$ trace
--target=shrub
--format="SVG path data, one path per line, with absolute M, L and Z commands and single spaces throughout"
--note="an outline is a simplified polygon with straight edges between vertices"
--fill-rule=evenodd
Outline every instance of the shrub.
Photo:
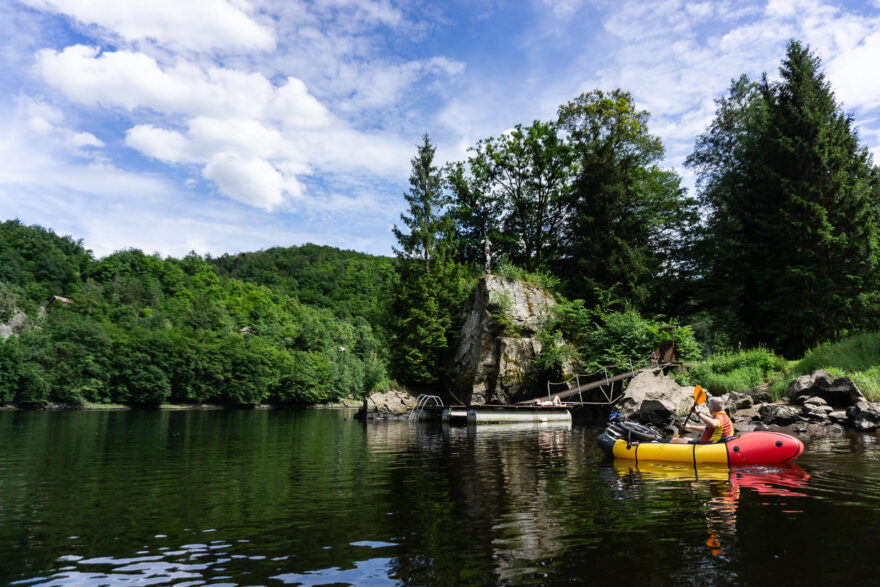
M 586 308 L 583 300 L 563 301 L 555 306 L 546 326 L 547 333 L 558 334 L 575 348 L 574 358 L 580 365 L 582 371 L 588 373 L 598 371 L 604 368 L 629 368 L 630 361 L 634 367 L 648 363 L 650 355 L 657 345 L 660 327 L 675 326 L 675 338 L 680 360 L 688 361 L 699 360 L 702 356 L 691 327 L 678 325 L 676 321 L 667 321 L 659 317 L 646 318 L 626 302 L 616 299 L 610 291 L 596 291 L 600 302 L 593 308 Z

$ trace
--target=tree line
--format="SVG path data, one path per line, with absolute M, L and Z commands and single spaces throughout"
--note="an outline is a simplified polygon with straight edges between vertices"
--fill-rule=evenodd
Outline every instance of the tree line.
M 390 259 L 311 245 L 214 258 L 191 254 L 179 260 L 127 249 L 98 260 L 78 242 L 40 227 L 9 221 L 0 224 L 0 321 L 12 330 L 0 344 L 0 403 L 121 403 L 152 406 L 165 402 L 246 405 L 268 402 L 313 403 L 363 394 L 388 385 L 387 356 L 383 322 L 395 277 Z
M 852 116 L 843 111 L 822 71 L 820 58 L 799 41 L 790 41 L 776 81 L 738 78 L 718 101 L 715 119 L 699 138 L 687 163 L 697 176 L 697 195 L 689 197 L 676 172 L 659 167 L 664 155 L 662 142 L 648 131 L 649 113 L 637 108 L 631 95 L 623 90 L 588 92 L 559 107 L 555 121 L 534 121 L 476 143 L 465 160 L 436 167 L 431 139 L 425 135 L 412 162 L 411 189 L 405 195 L 408 207 L 397 229 L 397 268 L 402 284 L 392 315 L 392 358 L 405 380 L 428 385 L 450 380 L 444 368 L 458 336 L 457 310 L 468 290 L 467 279 L 482 272 L 486 238 L 497 261 L 513 264 L 556 283 L 558 297 L 580 302 L 560 308 L 591 308 L 613 293 L 629 311 L 691 322 L 704 342 L 725 347 L 758 344 L 793 357 L 822 342 L 878 327 L 878 225 L 880 221 L 880 176 L 866 148 L 860 144 Z M 577 317 L 583 329 L 603 330 L 605 324 L 583 317 L 608 315 L 595 309 Z

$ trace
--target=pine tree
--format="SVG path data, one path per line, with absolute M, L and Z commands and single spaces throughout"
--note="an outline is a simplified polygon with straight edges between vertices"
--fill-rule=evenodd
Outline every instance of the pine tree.
M 460 270 L 452 258 L 455 251 L 454 225 L 450 215 L 445 210 L 448 202 L 442 191 L 442 181 L 438 170 L 433 163 L 435 149 L 426 133 L 412 162 L 410 189 L 404 196 L 408 205 L 408 213 L 401 214 L 401 220 L 408 232 L 394 226 L 393 232 L 398 242 L 396 265 L 399 284 L 394 304 L 392 353 L 393 365 L 398 378 L 403 382 L 422 385 L 434 385 L 442 380 L 446 355 L 456 335 L 454 318 L 461 300 L 459 290 Z
M 718 230 L 709 249 L 719 252 L 707 268 L 714 287 L 731 286 L 729 302 L 744 342 L 767 344 L 793 357 L 820 341 L 837 338 L 843 331 L 870 326 L 877 308 L 880 177 L 866 149 L 859 145 L 852 118 L 842 110 L 822 72 L 820 60 L 801 43 L 792 40 L 780 69 L 781 81 L 734 86 L 729 101 L 720 103 L 718 119 L 700 141 L 690 163 L 699 170 L 703 199 L 710 207 L 709 227 Z

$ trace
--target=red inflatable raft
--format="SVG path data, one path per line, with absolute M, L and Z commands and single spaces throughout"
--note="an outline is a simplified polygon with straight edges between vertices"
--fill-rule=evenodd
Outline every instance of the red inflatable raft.
M 625 458 L 640 461 L 657 461 L 725 464 L 729 466 L 778 464 L 791 461 L 804 452 L 804 445 L 799 439 L 783 433 L 764 431 L 745 432 L 724 442 L 708 444 L 675 444 L 660 440 L 634 440 L 630 438 L 622 438 L 603 432 L 597 439 L 599 446 L 608 454 L 618 458 Z

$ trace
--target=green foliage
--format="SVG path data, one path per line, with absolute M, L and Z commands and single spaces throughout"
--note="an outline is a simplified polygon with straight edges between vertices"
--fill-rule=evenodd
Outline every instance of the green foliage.
M 880 366 L 880 332 L 858 334 L 838 342 L 825 342 L 809 350 L 795 366 L 795 372 L 798 376 L 811 373 L 817 370 L 832 367 L 849 372 L 864 371 Z
M 564 301 L 555 306 L 546 328 L 551 339 L 559 335 L 575 347 L 574 356 L 582 372 L 590 373 L 606 368 L 617 370 L 629 367 L 630 362 L 635 366 L 646 364 L 652 351 L 658 346 L 659 328 L 666 326 L 674 326 L 679 358 L 685 362 L 700 359 L 700 348 L 695 339 L 691 328 L 657 318 L 649 319 L 644 317 L 628 303 L 615 298 L 612 291 L 596 290 L 595 295 L 599 302 L 592 308 L 587 308 L 583 300 Z M 559 349 L 552 349 L 551 353 L 557 354 L 566 352 Z M 551 363 L 559 361 L 554 358 Z
M 219 270 L 221 275 L 268 288 L 276 292 L 296 298 L 302 303 L 331 310 L 340 317 L 364 316 L 371 324 L 385 325 L 395 280 L 393 259 L 310 244 L 301 247 L 273 248 L 262 251 L 221 256 L 210 260 L 211 264 Z
M 387 298 L 393 277 L 390 260 L 314 246 L 277 250 L 214 262 L 192 254 L 182 259 L 165 259 L 133 249 L 118 252 L 96 261 L 80 244 L 42 229 L 9 222 L 0 225 L 0 247 L 14 263 L 4 269 L 15 281 L 0 281 L 0 312 L 6 319 L 23 309 L 29 314 L 27 328 L 0 344 L 0 402 L 33 403 L 48 402 L 158 406 L 164 402 L 250 405 L 265 402 L 310 403 L 336 399 L 343 395 L 361 396 L 388 384 L 385 334 L 371 326 L 371 320 L 385 321 Z M 73 303 L 53 302 L 40 311 L 59 276 L 75 272 L 77 277 L 67 280 L 77 288 L 56 292 L 68 295 Z M 75 268 L 53 273 L 53 253 L 62 252 Z M 37 243 L 12 256 L 4 243 Z M 267 261 L 267 273 L 253 271 L 254 264 Z M 308 296 L 315 304 L 301 303 L 296 294 Z M 331 288 L 319 291 L 321 279 Z M 355 303 L 359 291 L 367 301 Z
M 841 377 L 851 377 L 862 392 L 872 401 L 880 401 L 880 332 L 872 332 L 853 336 L 838 342 L 828 342 L 818 345 L 809 351 L 794 365 L 794 376 L 806 375 L 821 369 Z
M 17 220 L 10 220 L 0 224 L 0 282 L 22 287 L 27 297 L 36 304 L 46 304 L 52 295 L 68 296 L 78 290 L 82 284 L 81 274 L 91 260 L 91 252 L 84 249 L 80 241 L 75 241 L 69 236 L 59 237 L 54 232 L 37 227 L 27 227 Z
M 566 231 L 565 255 L 558 269 L 568 285 L 567 293 L 572 294 L 617 286 L 621 294 L 639 308 L 661 309 L 664 303 L 682 288 L 681 274 L 687 233 L 697 219 L 695 203 L 686 197 L 678 176 L 657 166 L 665 154 L 660 139 L 648 132 L 648 112 L 637 110 L 631 95 L 618 89 L 608 94 L 597 90 L 581 95 L 559 109 L 559 124 L 569 135 L 577 168 L 572 189 Z
M 442 191 L 442 182 L 439 171 L 433 164 L 435 149 L 426 134 L 412 161 L 411 188 L 404 196 L 409 210 L 400 216 L 405 229 L 395 226 L 393 231 L 399 245 L 395 267 L 399 282 L 392 309 L 392 362 L 397 378 L 404 382 L 420 385 L 435 385 L 447 378 L 444 368 L 445 360 L 453 347 L 459 330 L 456 318 L 464 296 L 465 271 L 453 260 L 456 246 L 453 220 L 446 208 L 447 200 Z
M 766 383 L 787 382 L 788 362 L 765 347 L 758 347 L 750 349 L 716 353 L 703 362 L 693 367 L 685 374 L 678 377 L 681 383 L 689 385 L 700 385 L 711 393 L 717 395 L 733 391 L 744 393 Z
M 618 89 L 608 94 L 598 91 L 583 94 L 560 108 L 557 122 L 534 121 L 530 126 L 517 125 L 499 137 L 479 141 L 465 162 L 453 163 L 446 167 L 446 181 L 452 193 L 451 213 L 459 240 L 457 258 L 482 269 L 484 260 L 483 239 L 491 239 L 495 271 L 521 280 L 512 273 L 516 266 L 535 273 L 544 283 L 574 296 L 619 284 L 622 293 L 638 308 L 647 307 L 649 300 L 654 311 L 673 306 L 676 299 L 688 296 L 685 280 L 692 274 L 688 232 L 697 220 L 695 201 L 686 197 L 677 174 L 657 167 L 664 154 L 659 138 L 647 133 L 648 112 L 637 110 L 631 95 Z
M 792 40 L 781 67 L 779 81 L 754 83 L 743 77 L 732 84 L 729 96 L 718 101 L 717 116 L 705 135 L 698 138 L 696 150 L 687 163 L 697 171 L 700 197 L 709 214 L 697 259 L 707 280 L 701 296 L 734 338 L 747 344 L 764 344 L 795 357 L 820 341 L 838 339 L 845 330 L 870 328 L 875 324 L 880 282 L 878 248 L 880 244 L 880 218 L 877 203 L 880 193 L 880 176 L 865 146 L 860 146 L 852 118 L 843 112 L 821 70 L 820 60 L 800 43 Z

